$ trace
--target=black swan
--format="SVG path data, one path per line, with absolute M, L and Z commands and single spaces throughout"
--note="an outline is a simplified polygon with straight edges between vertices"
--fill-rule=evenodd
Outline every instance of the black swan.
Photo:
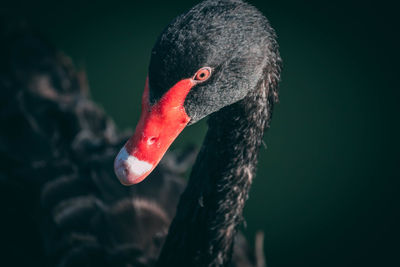
M 111 120 L 88 99 L 84 75 L 74 71 L 69 60 L 28 30 L 11 31 L 2 26 L 1 37 L 5 39 L 0 72 L 1 102 L 1 124 L 13 126 L 2 130 L 0 143 L 2 200 L 15 201 L 15 207 L 6 209 L 8 230 L 3 233 L 8 246 L 7 255 L 17 259 L 18 251 L 26 251 L 25 257 L 14 260 L 23 264 L 34 261 L 45 266 L 229 266 L 252 266 L 261 264 L 248 249 L 242 236 L 237 235 L 237 228 L 242 220 L 242 212 L 256 168 L 258 150 L 261 144 L 264 130 L 269 126 L 273 105 L 276 101 L 281 62 L 275 35 L 266 18 L 252 6 L 239 0 L 210 0 L 202 2 L 172 21 L 161 34 L 153 49 L 142 104 L 142 115 L 134 134 L 122 148 L 115 161 L 115 171 L 122 184 L 140 183 L 130 187 L 122 187 L 113 177 L 112 160 L 127 135 L 117 133 Z M 195 163 L 186 190 L 181 177 L 194 158 L 192 149 L 179 154 L 170 152 L 164 155 L 169 146 L 184 127 L 208 116 L 209 130 Z

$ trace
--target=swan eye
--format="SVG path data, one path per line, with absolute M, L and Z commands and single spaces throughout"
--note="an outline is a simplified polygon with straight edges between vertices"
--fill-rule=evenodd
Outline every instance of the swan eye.
M 207 80 L 211 75 L 211 68 L 209 67 L 204 67 L 200 69 L 199 69 L 194 76 L 194 78 L 193 79 L 198 82 L 203 82 Z

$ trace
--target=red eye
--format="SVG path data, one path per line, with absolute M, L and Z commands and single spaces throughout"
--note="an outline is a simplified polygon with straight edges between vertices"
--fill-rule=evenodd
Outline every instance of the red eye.
M 193 80 L 200 82 L 206 81 L 211 75 L 211 68 L 207 67 L 202 67 L 204 68 L 199 69 L 194 76 Z

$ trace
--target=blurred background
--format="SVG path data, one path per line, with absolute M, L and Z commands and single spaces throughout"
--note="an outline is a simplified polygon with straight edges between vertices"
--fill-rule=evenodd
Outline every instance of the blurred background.
M 289 266 L 393 266 L 399 252 L 399 243 L 395 229 L 398 225 L 396 218 L 399 212 L 397 198 L 399 187 L 399 91 L 396 83 L 398 59 L 396 39 L 399 30 L 395 28 L 395 7 L 383 2 L 325 1 L 257 1 L 248 1 L 260 9 L 268 18 L 278 34 L 284 66 L 280 91 L 280 102 L 275 108 L 271 128 L 265 136 L 266 149 L 262 148 L 258 170 L 245 211 L 246 224 L 243 230 L 251 243 L 257 230 L 264 231 L 267 263 L 270 267 Z M 141 96 L 147 71 L 151 48 L 158 35 L 169 21 L 198 2 L 193 0 L 145 1 L 139 4 L 135 1 L 87 1 L 25 1 L 12 3 L 5 10 L 24 18 L 32 24 L 56 47 L 71 57 L 78 68 L 86 70 L 93 99 L 103 107 L 121 129 L 134 128 L 139 117 Z M 200 146 L 206 131 L 206 125 L 204 121 L 186 129 L 174 144 L 171 149 L 184 147 L 192 143 Z

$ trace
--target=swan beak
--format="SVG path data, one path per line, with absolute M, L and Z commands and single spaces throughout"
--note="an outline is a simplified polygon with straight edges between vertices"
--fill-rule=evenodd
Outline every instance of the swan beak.
M 167 91 L 159 101 L 150 107 L 149 96 L 149 87 L 147 78 L 145 88 L 142 99 L 142 113 L 133 135 L 119 152 L 114 162 L 114 170 L 116 175 L 122 184 L 126 185 L 130 185 L 138 183 L 144 180 L 154 169 L 160 161 L 171 144 L 186 126 L 190 120 L 189 116 L 187 115 L 183 106 L 186 97 L 191 88 L 196 84 L 192 79 L 185 79 L 180 81 Z

